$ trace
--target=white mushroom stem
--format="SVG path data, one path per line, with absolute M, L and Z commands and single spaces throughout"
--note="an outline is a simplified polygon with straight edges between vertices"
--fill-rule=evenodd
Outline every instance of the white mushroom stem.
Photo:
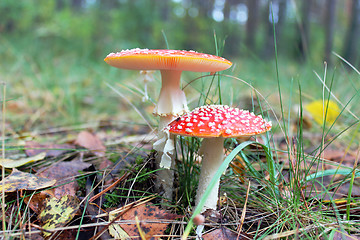
M 195 202 L 197 206 L 204 194 L 210 182 L 222 163 L 224 159 L 224 147 L 223 149 L 224 137 L 216 137 L 214 138 L 204 138 L 202 145 L 199 151 L 199 154 L 203 155 L 202 162 L 201 171 L 199 180 L 199 184 L 198 188 Z M 202 212 L 208 209 L 212 209 L 216 210 L 218 198 L 219 184 L 220 180 L 219 179 L 213 188 L 212 188 L 211 192 L 204 205 Z
M 167 116 L 171 115 L 178 116 L 188 110 L 185 94 L 180 88 L 180 80 L 182 71 L 170 70 L 161 70 L 162 85 L 159 97 L 158 102 L 154 110 L 154 114 L 162 116 Z M 162 123 L 162 119 L 160 119 L 159 127 L 160 125 L 167 126 Z
M 156 183 L 156 187 L 158 192 L 163 192 L 162 196 L 166 199 L 172 200 L 173 187 L 174 177 L 174 173 L 171 169 L 175 165 L 173 160 L 175 147 L 174 146 L 174 142 L 173 138 L 168 131 L 163 130 L 166 125 L 174 119 L 173 115 L 168 116 L 161 116 L 160 118 L 161 126 L 159 123 L 158 139 L 153 145 L 153 149 L 157 151 L 158 154 L 156 158 L 156 162 L 157 168 L 165 168 L 165 169 L 157 171 L 157 175 L 158 177 Z
M 163 193 L 163 198 L 172 199 L 174 176 L 174 172 L 169 169 L 174 167 L 174 142 L 169 133 L 162 130 L 178 116 L 188 110 L 185 94 L 180 88 L 181 71 L 169 70 L 162 70 L 161 72 L 162 84 L 157 105 L 154 110 L 154 114 L 161 116 L 159 122 L 158 140 L 154 143 L 153 148 L 158 152 L 158 156 L 156 160 L 158 167 L 168 169 L 170 170 L 162 170 L 158 171 L 158 179 L 157 186 Z
M 169 138 L 169 133 L 163 132 L 163 129 L 178 116 L 182 114 L 186 111 L 188 111 L 185 94 L 180 88 L 180 83 L 181 75 L 182 71 L 170 70 L 162 70 L 161 73 L 162 81 L 162 85 L 159 96 L 158 102 L 153 113 L 160 116 L 158 131 L 158 139 L 153 146 L 156 151 L 158 151 L 158 156 L 157 162 L 161 168 L 170 168 L 172 164 L 172 159 L 174 155 L 174 145 L 173 140 Z

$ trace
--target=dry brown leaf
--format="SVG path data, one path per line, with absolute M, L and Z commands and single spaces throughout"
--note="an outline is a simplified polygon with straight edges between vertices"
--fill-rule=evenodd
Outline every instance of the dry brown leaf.
M 15 169 L 13 169 L 12 173 L 4 179 L 5 183 L 4 187 L 3 185 L 3 181 L 0 182 L 0 191 L 2 191 L 3 186 L 5 192 L 13 192 L 19 190 L 36 190 L 52 186 L 56 183 L 56 180 L 43 177 L 37 176 L 33 174 L 22 172 Z
M 75 176 L 79 175 L 79 171 L 83 170 L 91 166 L 91 164 L 82 162 L 77 160 L 67 162 L 60 162 L 53 165 L 47 168 L 41 169 L 38 172 L 37 176 L 39 176 L 57 180 L 59 186 L 54 189 L 54 194 L 56 198 L 60 198 L 65 195 L 75 196 L 78 189 L 78 185 L 75 180 Z
M 349 234 L 345 231 L 340 229 L 336 229 L 332 230 L 335 231 L 334 235 L 332 239 L 335 240 L 355 240 L 360 239 L 360 238 L 355 235 Z
M 45 203 L 49 198 L 54 197 L 54 189 L 48 189 L 50 190 L 41 191 L 41 192 L 28 197 L 24 198 L 24 202 L 29 206 L 31 210 L 38 214 L 44 209 Z
M 232 161 L 230 165 L 233 170 L 237 175 L 240 181 L 243 183 L 245 182 L 244 179 L 246 170 L 244 166 L 245 166 L 244 160 L 239 156 L 235 156 L 237 157 Z
M 102 159 L 102 160 L 98 168 L 99 170 L 103 170 L 108 168 L 112 166 L 113 164 L 113 162 L 112 162 L 106 158 Z
M 345 156 L 346 150 L 347 149 L 336 149 L 329 147 L 325 149 L 324 149 L 322 153 L 319 155 L 323 158 L 326 159 L 340 163 L 340 162 L 344 165 L 351 167 L 352 167 L 354 163 L 356 158 L 356 154 L 351 154 L 351 152 L 348 152 Z M 329 167 L 334 167 L 329 164 L 328 168 Z
M 25 144 L 25 153 L 29 156 L 33 156 L 43 152 L 45 152 L 47 157 L 56 157 L 70 150 L 76 149 L 74 145 L 66 144 L 41 144 L 37 142 L 33 141 L 27 141 Z
M 214 240 L 212 239 L 221 240 L 242 240 L 253 239 L 251 236 L 245 233 L 240 233 L 238 237 L 238 233 L 236 233 L 226 228 L 222 228 L 224 227 L 220 228 L 205 234 L 202 236 L 204 240 Z
M 87 131 L 83 131 L 79 133 L 75 142 L 78 145 L 87 149 L 88 149 L 97 156 L 101 157 L 105 156 L 106 148 L 101 140 L 95 135 Z
M 139 222 L 139 226 L 149 239 L 155 235 L 162 235 L 166 229 L 169 223 L 166 222 L 162 223 L 162 221 L 173 220 L 182 216 L 177 215 L 169 213 L 167 211 L 159 209 L 157 206 L 151 205 L 142 204 L 127 211 L 122 215 L 121 220 L 134 220 L 137 215 Z M 131 239 L 141 239 L 138 227 L 135 222 L 130 224 L 120 224 L 120 227 L 127 232 Z M 155 221 L 153 222 L 146 222 L 148 221 Z M 132 238 L 137 237 L 139 238 Z

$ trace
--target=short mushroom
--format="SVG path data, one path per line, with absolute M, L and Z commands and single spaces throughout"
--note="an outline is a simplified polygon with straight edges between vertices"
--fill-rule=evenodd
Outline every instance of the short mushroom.
M 154 110 L 154 114 L 160 116 L 159 125 L 158 141 L 154 143 L 154 149 L 158 151 L 159 155 L 157 159 L 159 167 L 170 168 L 173 163 L 171 159 L 174 151 L 174 145 L 168 133 L 162 131 L 173 119 L 188 111 L 186 99 L 184 92 L 180 88 L 180 80 L 182 71 L 207 72 L 211 73 L 228 69 L 233 63 L 221 57 L 192 51 L 176 50 L 164 50 L 166 49 L 154 50 L 136 48 L 135 49 L 125 50 L 115 53 L 111 53 L 103 60 L 110 65 L 119 68 L 133 70 L 161 70 L 162 85 L 157 103 Z M 170 185 L 173 180 L 162 179 Z
M 203 157 L 198 189 L 195 203 L 198 204 L 211 180 L 223 161 L 224 157 L 224 138 L 231 138 L 241 136 L 250 136 L 266 132 L 271 129 L 271 122 L 264 120 L 261 116 L 257 116 L 253 113 L 224 105 L 210 105 L 197 108 L 175 120 L 168 125 L 169 133 L 178 135 L 204 138 L 199 152 Z M 218 197 L 219 181 L 213 189 L 205 203 L 203 210 L 210 209 L 216 209 Z

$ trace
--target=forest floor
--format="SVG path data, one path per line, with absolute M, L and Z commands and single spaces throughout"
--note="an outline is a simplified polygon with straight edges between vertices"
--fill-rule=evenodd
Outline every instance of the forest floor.
M 2 66 L 2 78 L 8 80 L 1 90 L 3 98 L 2 119 L 3 156 L 0 162 L 3 167 L 2 199 L 5 203 L 2 214 L 2 236 L 11 239 L 107 239 L 111 238 L 130 239 L 180 239 L 186 231 L 186 226 L 193 222 L 194 200 L 201 163 L 197 153 L 201 140 L 178 136 L 173 200 L 162 199 L 162 193 L 156 190 L 157 169 L 154 161 L 156 154 L 151 148 L 156 139 L 156 118 L 151 114 L 160 79 L 155 75 L 155 84 L 149 87 L 149 99 L 143 102 L 144 88 L 139 76 L 132 73 L 123 73 L 99 63 L 76 66 L 77 60 L 45 57 L 48 61 L 24 63 L 30 57 L 25 55 L 15 64 Z M 344 69 L 327 77 L 326 73 L 318 74 L 310 65 L 299 69 L 281 60 L 278 78 L 273 63 L 239 61 L 236 68 L 225 75 L 240 76 L 244 79 L 225 76 L 211 81 L 211 76 L 197 76 L 185 73 L 183 85 L 191 108 L 210 103 L 223 103 L 260 113 L 273 122 L 273 128 L 268 135 L 251 138 L 247 147 L 238 152 L 221 178 L 218 210 L 204 213 L 205 217 L 203 239 L 358 239 L 360 235 L 360 194 L 358 162 L 359 154 L 357 88 L 359 76 Z M 234 139 L 224 144 L 226 155 L 233 153 L 244 139 Z M 191 227 L 188 239 L 196 239 L 195 227 Z

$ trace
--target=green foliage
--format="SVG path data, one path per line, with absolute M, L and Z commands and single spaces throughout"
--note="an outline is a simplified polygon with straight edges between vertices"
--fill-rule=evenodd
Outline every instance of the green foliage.
M 200 166 L 196 160 L 200 158 L 197 153 L 200 146 L 200 140 L 196 138 L 190 137 L 179 137 L 179 143 L 181 156 L 178 156 L 179 160 L 180 160 L 177 164 L 178 175 L 178 179 L 182 179 L 179 182 L 179 192 L 181 195 L 182 202 L 185 206 L 192 205 L 195 197 L 198 181 L 198 177 L 200 173 Z

